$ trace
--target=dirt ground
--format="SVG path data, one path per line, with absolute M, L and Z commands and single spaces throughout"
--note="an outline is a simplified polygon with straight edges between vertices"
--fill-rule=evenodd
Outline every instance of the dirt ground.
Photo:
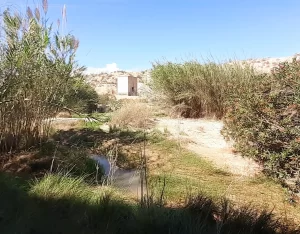
M 215 166 L 228 171 L 233 174 L 252 177 L 261 173 L 262 167 L 253 160 L 252 159 L 243 157 L 235 152 L 231 142 L 226 142 L 221 133 L 223 125 L 222 121 L 201 119 L 180 119 L 160 118 L 156 118 L 156 128 L 165 133 L 169 133 L 173 139 L 177 140 L 181 145 L 183 147 L 212 162 Z

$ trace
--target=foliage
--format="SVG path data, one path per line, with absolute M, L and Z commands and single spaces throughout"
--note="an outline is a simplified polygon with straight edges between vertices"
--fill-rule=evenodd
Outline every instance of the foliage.
M 196 62 L 187 62 L 183 64 L 168 63 L 164 64 L 158 63 L 154 65 L 152 75 L 154 87 L 163 92 L 180 111 L 184 117 L 199 117 L 212 115 L 223 117 L 225 126 L 222 132 L 225 136 L 235 141 L 237 150 L 245 156 L 251 157 L 264 165 L 265 170 L 268 174 L 281 179 L 286 179 L 293 184 L 293 189 L 300 191 L 300 159 L 299 155 L 300 137 L 300 114 L 300 77 L 300 64 L 295 58 L 292 62 L 285 62 L 274 68 L 272 74 L 260 74 L 248 67 L 232 63 L 221 65 L 214 63 L 200 64 Z
M 91 113 L 96 111 L 97 109 L 97 105 L 99 101 L 99 97 L 97 93 L 90 85 L 86 83 L 82 77 L 75 79 L 74 81 L 74 85 L 71 86 L 67 91 L 64 101 L 64 106 L 66 106 L 71 109 L 81 113 Z
M 157 90 L 161 91 L 176 108 L 183 117 L 199 117 L 210 116 L 212 115 L 220 118 L 226 113 L 226 102 L 230 96 L 235 95 L 236 90 L 243 92 L 249 84 L 253 83 L 255 76 L 254 71 L 249 67 L 233 63 L 234 64 L 218 64 L 214 62 L 209 62 L 205 64 L 201 64 L 196 61 L 188 61 L 182 64 L 168 62 L 164 63 L 158 62 L 154 64 L 151 74 L 154 88 Z
M 44 0 L 42 15 L 39 9 L 35 9 L 35 15 L 29 7 L 27 10 L 27 15 L 23 16 L 8 9 L 3 12 L 2 32 L 4 33 L 0 42 L 0 152 L 5 152 L 27 148 L 39 141 L 48 134 L 49 122 L 44 120 L 54 116 L 64 105 L 67 92 L 81 76 L 83 68 L 78 66 L 75 60 L 75 54 L 79 44 L 73 35 L 61 35 L 58 31 L 53 33 L 52 26 L 45 18 L 48 8 L 48 3 Z
M 286 62 L 281 64 L 277 67 L 275 67 L 271 75 L 266 75 L 260 80 L 256 82 L 256 86 L 251 88 L 246 92 L 240 92 L 239 97 L 231 100 L 229 109 L 225 118 L 225 125 L 224 134 L 235 140 L 237 149 L 247 156 L 253 157 L 264 165 L 267 172 L 279 178 L 292 178 L 295 182 L 294 184 L 299 192 L 300 186 L 299 182 L 300 166 L 300 105 L 300 62 L 295 59 L 291 62 Z
M 77 176 L 83 176 L 87 181 L 94 182 L 100 181 L 103 175 L 103 171 L 101 167 L 96 165 L 96 163 L 93 159 L 89 157 L 89 152 L 82 147 L 70 146 L 66 146 L 61 143 L 55 142 L 50 140 L 41 145 L 40 150 L 38 154 L 41 158 L 48 159 L 46 158 L 50 158 L 53 160 L 48 160 L 47 170 L 52 172 L 59 173 L 66 173 L 70 175 Z

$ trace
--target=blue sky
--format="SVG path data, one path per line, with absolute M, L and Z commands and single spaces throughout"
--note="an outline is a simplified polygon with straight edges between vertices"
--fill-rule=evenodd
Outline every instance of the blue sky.
M 112 68 L 116 66 L 124 70 L 137 70 L 150 68 L 153 61 L 164 59 L 168 60 L 205 57 L 211 55 L 218 59 L 231 58 L 235 57 L 241 59 L 249 58 L 290 56 L 300 51 L 300 0 L 294 0 L 185 0 L 59 0 L 49 0 L 49 18 L 53 21 L 61 17 L 61 9 L 66 3 L 67 13 L 67 30 L 73 33 L 80 41 L 77 59 L 81 64 L 91 68 L 103 68 L 109 63 Z M 30 0 L 0 0 L 1 8 L 9 4 L 19 9 L 24 9 L 26 4 L 34 2 Z M 41 0 L 35 0 L 38 4 Z

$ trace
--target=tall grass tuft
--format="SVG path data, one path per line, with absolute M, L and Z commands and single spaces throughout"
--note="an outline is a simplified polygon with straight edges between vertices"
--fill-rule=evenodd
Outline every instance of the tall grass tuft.
M 214 116 L 220 119 L 225 114 L 227 99 L 233 96 L 238 96 L 238 92 L 243 92 L 250 86 L 254 84 L 254 79 L 257 77 L 254 70 L 250 67 L 236 63 L 226 64 L 220 64 L 210 61 L 204 64 L 192 60 L 182 63 L 183 64 L 168 62 L 157 62 L 153 64 L 153 68 L 151 73 L 153 85 L 154 88 L 162 92 L 173 105 L 175 105 L 175 109 L 184 117 L 195 117 Z
M 71 177 L 61 175 L 46 175 L 43 179 L 39 181 L 34 183 L 30 191 L 30 194 L 39 196 L 45 199 L 54 199 L 75 198 L 84 201 L 93 197 L 93 193 L 88 189 L 84 183 L 84 178 L 82 177 L 73 178 Z

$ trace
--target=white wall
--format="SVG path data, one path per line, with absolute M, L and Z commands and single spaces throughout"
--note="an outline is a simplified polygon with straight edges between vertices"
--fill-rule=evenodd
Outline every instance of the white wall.
M 128 76 L 120 76 L 119 78 L 118 76 L 117 83 L 117 93 L 120 95 L 128 95 Z

